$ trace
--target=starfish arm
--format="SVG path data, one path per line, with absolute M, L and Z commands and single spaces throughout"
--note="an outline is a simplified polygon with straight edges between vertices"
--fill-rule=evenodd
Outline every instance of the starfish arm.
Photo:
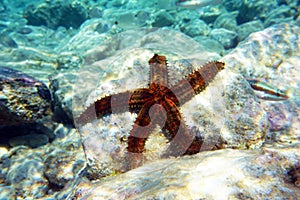
M 160 56 L 156 54 L 149 60 L 150 72 L 150 84 L 152 84 L 152 83 L 164 86 L 167 86 L 168 82 L 167 62 L 167 61 L 165 56 Z
M 175 104 L 175 103 L 168 99 L 162 103 L 163 107 L 167 110 L 167 115 L 168 117 L 165 125 L 163 129 L 164 133 L 166 137 L 170 142 L 170 146 L 169 146 L 167 151 L 164 156 L 178 156 L 184 154 L 191 154 L 191 152 L 196 153 L 200 151 L 201 146 L 201 142 L 195 140 L 195 136 L 191 134 L 181 116 L 180 112 L 177 108 Z
M 187 76 L 186 79 L 188 81 L 195 92 L 197 94 L 198 94 L 203 91 L 214 78 L 217 74 L 217 73 L 223 69 L 225 64 L 222 62 L 214 61 L 216 62 L 210 62 L 204 65 L 203 67 L 192 73 Z
M 162 105 L 167 112 L 167 119 L 165 124 L 163 128 L 165 137 L 170 141 L 174 138 L 179 128 L 182 119 L 181 114 L 178 109 L 175 103 L 169 99 L 167 98 L 166 97 L 165 101 L 162 101 Z
M 194 95 L 198 94 L 203 91 L 214 78 L 217 74 L 217 73 L 223 69 L 225 64 L 223 62 L 215 61 L 214 62 L 210 62 L 206 64 L 201 68 L 188 75 L 186 78 L 180 81 L 175 85 L 171 87 L 171 91 L 175 94 L 181 104 L 183 104 L 191 99 Z
M 130 112 L 135 113 L 139 113 L 143 105 L 150 101 L 152 98 L 153 100 L 153 94 L 151 94 L 149 89 L 147 88 L 142 88 L 134 90 L 130 98 L 129 102 L 129 106 Z
M 146 140 L 151 133 L 154 127 L 152 122 L 151 124 L 151 119 L 149 115 L 149 111 L 151 107 L 155 102 L 154 100 L 151 100 L 146 103 L 143 106 L 138 114 L 138 115 L 135 121 L 132 129 L 130 132 L 128 139 L 128 151 L 134 153 L 142 153 L 143 151 Z
M 144 147 L 147 139 L 152 132 L 155 126 L 154 122 L 153 124 L 149 115 L 149 111 L 152 106 L 155 102 L 154 100 L 151 100 L 144 104 L 139 113 L 136 119 L 132 129 L 130 132 L 128 139 L 128 145 L 127 149 L 128 151 L 128 155 L 129 169 L 133 169 L 143 164 L 144 160 L 144 158 L 142 154 L 144 151 Z
M 182 80 L 175 85 L 171 87 L 170 91 L 172 91 L 175 95 L 180 105 L 182 105 L 191 99 L 196 95 L 193 89 L 188 81 L 184 79 L 185 80 Z M 166 94 L 169 96 L 171 95 Z
M 132 92 L 128 91 L 126 92 L 120 93 L 104 97 L 96 101 L 86 108 L 84 112 L 77 118 L 76 123 L 80 125 L 83 125 L 92 121 L 97 118 L 99 119 L 100 118 L 106 115 L 113 113 L 119 113 L 127 111 L 129 111 L 129 100 L 132 94 Z

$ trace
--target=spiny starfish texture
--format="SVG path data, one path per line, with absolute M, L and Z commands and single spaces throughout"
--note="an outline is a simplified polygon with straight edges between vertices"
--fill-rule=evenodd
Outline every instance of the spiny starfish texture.
M 201 68 L 186 76 L 185 78 L 173 85 L 168 85 L 167 61 L 165 56 L 155 54 L 149 61 L 150 69 L 150 82 L 148 88 L 141 88 L 131 91 L 110 95 L 97 100 L 82 113 L 77 120 L 78 125 L 83 125 L 91 121 L 96 118 L 100 118 L 111 113 L 119 113 L 129 111 L 133 113 L 137 113 L 137 117 L 127 140 L 128 144 L 127 148 L 128 152 L 129 164 L 131 169 L 141 165 L 143 162 L 143 155 L 145 144 L 147 139 L 157 125 L 162 126 L 162 132 L 169 142 L 169 145 L 164 157 L 173 156 L 178 156 L 184 154 L 194 154 L 199 152 L 202 144 L 201 140 L 196 138 L 188 129 L 182 118 L 180 110 L 180 106 L 205 89 L 208 84 L 212 81 L 219 71 L 223 70 L 225 63 L 217 61 L 207 63 Z

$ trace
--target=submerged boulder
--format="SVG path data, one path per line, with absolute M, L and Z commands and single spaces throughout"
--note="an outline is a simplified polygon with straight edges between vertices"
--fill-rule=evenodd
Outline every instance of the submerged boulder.
M 34 122 L 39 119 L 50 114 L 51 112 L 51 97 L 50 92 L 45 84 L 28 75 L 10 68 L 1 66 L 0 69 L 0 111 L 0 126 L 4 126 L 20 124 Z
M 49 90 L 45 84 L 26 74 L 7 67 L 0 67 L 0 140 L 0 144 L 7 146 L 15 146 L 26 145 L 31 147 L 35 147 L 46 144 L 54 137 L 52 129 L 51 119 L 52 115 L 51 106 L 51 96 Z

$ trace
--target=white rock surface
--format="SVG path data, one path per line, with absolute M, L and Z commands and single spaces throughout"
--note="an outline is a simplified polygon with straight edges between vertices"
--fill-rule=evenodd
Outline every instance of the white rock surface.
M 102 199 L 176 199 L 210 199 L 246 199 L 250 198 L 257 199 L 269 199 L 282 198 L 299 199 L 300 189 L 295 186 L 290 180 L 287 169 L 296 165 L 300 157 L 299 144 L 295 147 L 290 147 L 274 149 L 272 148 L 266 148 L 262 150 L 220 150 L 209 152 L 205 152 L 192 156 L 187 156 L 176 159 L 170 159 L 157 161 L 120 175 L 107 178 L 95 183 L 89 190 L 85 190 L 85 195 L 80 199 L 87 199 L 91 200 Z

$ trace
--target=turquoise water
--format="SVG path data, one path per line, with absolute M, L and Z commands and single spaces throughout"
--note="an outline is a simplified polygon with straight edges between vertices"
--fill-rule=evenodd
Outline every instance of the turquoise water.
M 222 76 L 219 83 L 224 90 L 210 96 L 206 105 L 209 111 L 223 106 L 224 110 L 212 112 L 209 116 L 202 116 L 201 111 L 197 105 L 183 111 L 183 117 L 201 138 L 205 132 L 236 135 L 240 133 L 242 139 L 225 136 L 225 148 L 252 148 L 260 149 L 266 145 L 273 145 L 282 142 L 284 147 L 290 141 L 295 145 L 299 140 L 299 90 L 300 84 L 298 68 L 300 47 L 299 40 L 300 0 L 243 1 L 239 0 L 166 0 L 162 1 L 126 0 L 98 1 L 94 0 L 78 1 L 74 0 L 34 1 L 20 0 L 16 1 L 0 0 L 0 178 L 0 199 L 65 199 L 79 182 L 86 176 L 93 180 L 123 172 L 121 166 L 107 167 L 101 162 L 102 156 L 92 161 L 85 159 L 94 155 L 101 138 L 92 138 L 93 144 L 87 142 L 89 135 L 100 132 L 108 138 L 104 147 L 110 156 L 115 153 L 110 164 L 123 162 L 119 154 L 126 143 L 119 142 L 122 137 L 126 141 L 136 116 L 127 114 L 100 119 L 96 127 L 90 127 L 82 132 L 75 120 L 89 104 L 108 95 L 148 86 L 148 60 L 156 53 L 166 56 L 168 61 L 168 77 L 170 85 L 175 84 L 197 68 L 194 67 L 215 59 L 226 63 L 227 77 L 232 77 L 231 82 Z M 219 101 L 223 97 L 224 101 L 212 108 L 207 106 Z M 86 163 L 92 166 L 95 171 L 84 169 Z M 297 168 L 297 164 L 288 166 L 286 170 Z M 293 181 L 300 177 L 294 176 L 289 179 Z M 184 116 L 189 111 L 195 115 Z M 203 117 L 203 121 L 197 119 L 197 115 Z

